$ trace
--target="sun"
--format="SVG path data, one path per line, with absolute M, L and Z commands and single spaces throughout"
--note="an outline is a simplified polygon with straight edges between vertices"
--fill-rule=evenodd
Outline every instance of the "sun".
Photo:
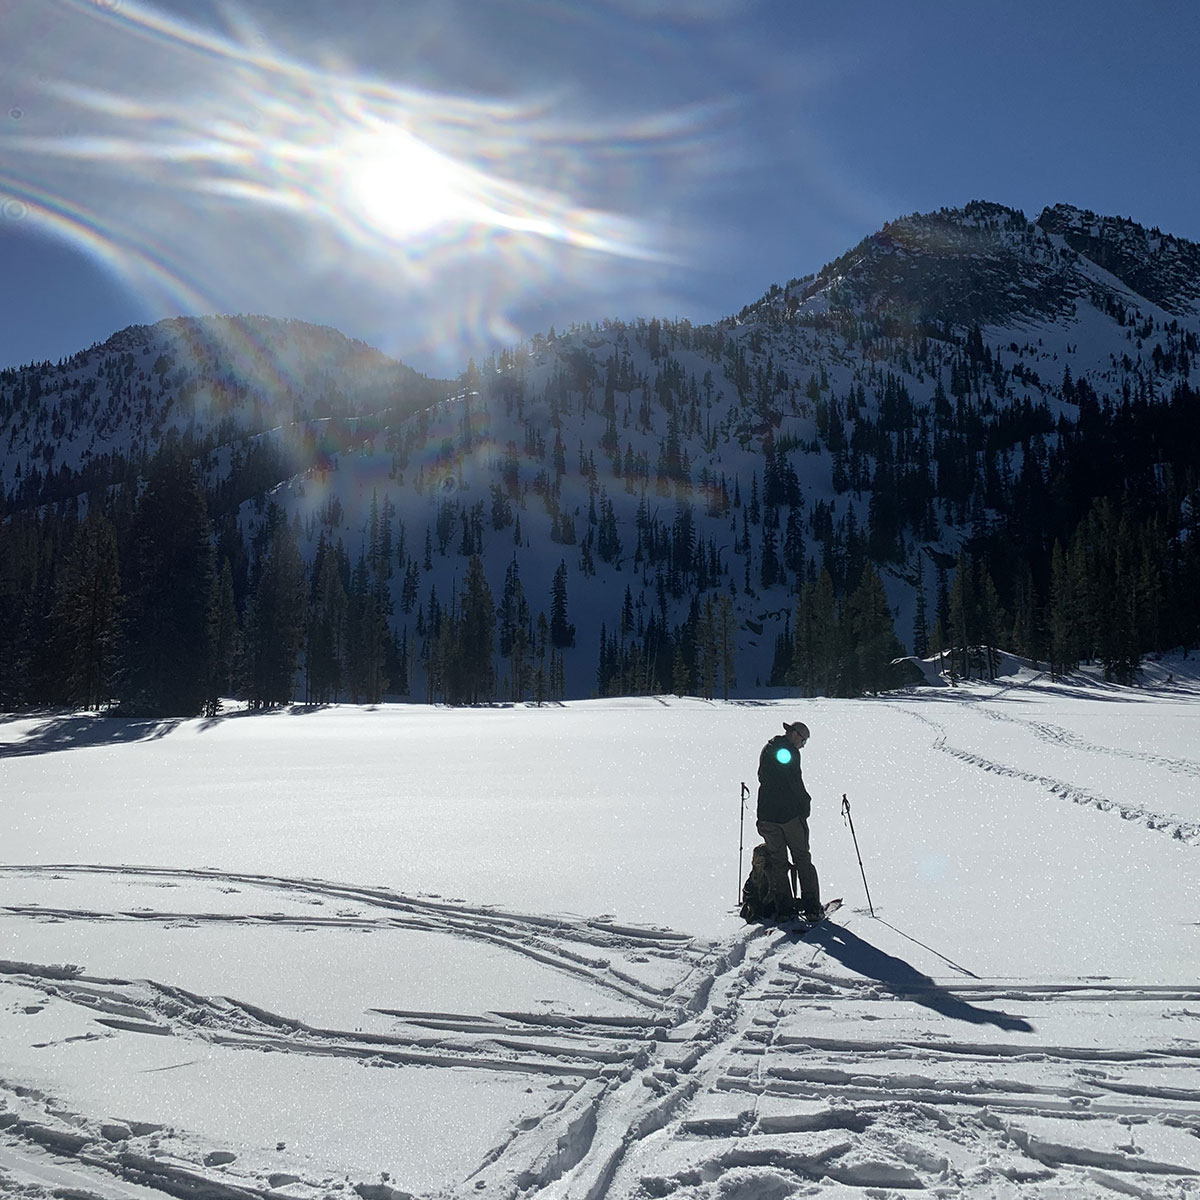
M 405 242 L 430 233 L 442 225 L 466 222 L 479 215 L 477 172 L 467 165 L 460 164 L 406 131 L 394 130 L 365 135 L 346 149 L 339 169 L 346 208 L 380 236 Z

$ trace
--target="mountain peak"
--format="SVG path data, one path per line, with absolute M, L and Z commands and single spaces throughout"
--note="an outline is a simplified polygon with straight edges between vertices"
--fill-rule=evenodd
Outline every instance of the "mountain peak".
M 1129 289 L 1167 311 L 1176 314 L 1198 311 L 1200 299 L 1200 245 L 1162 232 L 1156 227 L 1148 229 L 1130 218 L 1099 215 L 1090 210 L 1060 203 L 1044 209 L 1037 223 L 1039 228 L 1059 237 L 1072 249 L 1115 277 Z
M 944 207 L 934 212 L 925 214 L 915 213 L 884 226 L 885 231 L 894 226 L 909 226 L 917 228 L 935 228 L 948 225 L 957 226 L 964 229 L 978 229 L 989 230 L 1006 229 L 1023 230 L 1027 223 L 1027 219 L 1023 211 L 985 200 L 973 200 L 960 208 Z
M 909 215 L 890 222 L 812 277 L 792 281 L 783 295 L 770 298 L 799 318 L 882 321 L 931 330 L 979 325 L 1018 327 L 1073 319 L 1081 302 L 1115 310 L 1140 301 L 1176 316 L 1200 312 L 1200 245 L 1142 226 L 1128 218 L 1107 217 L 1063 203 L 1047 207 L 1033 224 L 1021 209 L 975 199 L 961 207 Z
M 1063 286 L 1061 254 L 1044 235 L 1040 238 L 1021 210 L 977 199 L 961 207 L 914 214 L 890 222 L 819 272 L 797 297 L 799 315 L 828 313 L 856 319 L 885 319 L 916 327 L 1017 324 L 1030 319 L 1052 319 L 1070 312 L 1070 291 Z

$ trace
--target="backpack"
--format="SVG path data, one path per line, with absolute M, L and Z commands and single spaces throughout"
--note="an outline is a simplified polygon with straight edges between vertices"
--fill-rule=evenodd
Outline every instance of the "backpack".
M 740 916 L 747 922 L 771 921 L 790 918 L 796 914 L 794 896 L 788 896 L 780 905 L 772 898 L 768 868 L 768 851 L 765 843 L 759 843 L 752 851 L 750 872 L 743 886 Z M 786 906 L 787 911 L 779 912 L 781 906 Z

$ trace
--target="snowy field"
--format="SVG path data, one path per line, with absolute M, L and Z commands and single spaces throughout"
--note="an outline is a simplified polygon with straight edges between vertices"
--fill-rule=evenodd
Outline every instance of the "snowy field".
M 1132 690 L 1023 672 L 995 685 L 932 689 L 858 701 L 618 700 L 480 710 L 385 706 L 159 723 L 66 716 L 0 720 L 0 1190 L 3 1197 L 395 1200 L 408 1196 L 768 1200 L 791 1195 L 891 1197 L 923 1189 L 945 1197 L 1200 1197 L 1200 678 L 1178 659 Z M 740 787 L 783 718 L 811 726 L 803 772 L 814 798 L 813 847 L 825 898 L 846 897 L 838 917 L 802 939 L 737 919 Z M 841 803 L 848 795 L 875 910 L 871 916 Z M 752 803 L 745 820 L 745 867 L 755 838 Z

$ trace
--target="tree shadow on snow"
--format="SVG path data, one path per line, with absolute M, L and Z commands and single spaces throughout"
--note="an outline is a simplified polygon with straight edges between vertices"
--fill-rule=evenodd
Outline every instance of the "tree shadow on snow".
M 978 705 L 997 703 L 1013 704 L 1032 703 L 1031 697 L 1043 696 L 1055 699 L 1077 699 L 1106 703 L 1149 703 L 1156 699 L 1161 689 L 1134 688 L 1102 683 L 1075 686 L 1068 683 L 1045 684 L 1028 682 L 1006 686 L 997 681 L 995 685 L 999 690 L 995 694 L 985 695 L 949 687 L 933 689 L 915 689 L 901 693 L 891 693 L 885 698 L 905 702 L 924 702 L 933 704 Z
M 166 736 L 182 722 L 182 718 L 158 719 L 139 719 L 73 715 L 61 715 L 43 721 L 17 742 L 0 744 L 0 759 L 33 756 L 87 747 L 125 744 L 157 739 Z
M 881 950 L 836 922 L 826 921 L 811 930 L 805 940 L 822 948 L 825 953 L 855 973 L 877 981 L 883 988 L 952 1019 L 975 1024 L 991 1024 L 1008 1031 L 1033 1033 L 1033 1026 L 1021 1018 L 976 1006 L 958 997 L 904 960 Z

